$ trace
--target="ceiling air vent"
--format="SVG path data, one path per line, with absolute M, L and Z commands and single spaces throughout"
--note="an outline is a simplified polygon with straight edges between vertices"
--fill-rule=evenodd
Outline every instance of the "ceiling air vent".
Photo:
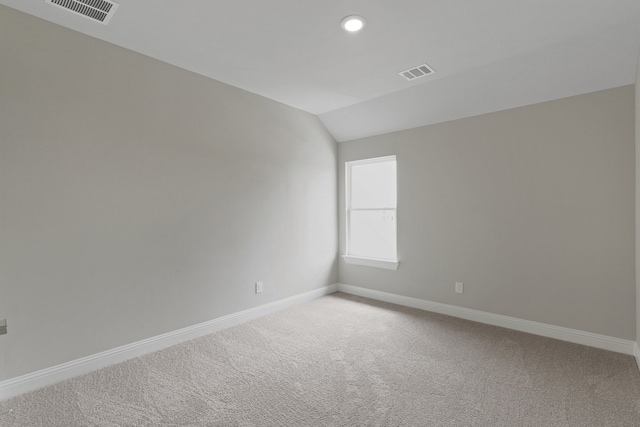
M 416 67 L 398 73 L 407 80 L 410 81 L 422 77 L 432 74 L 435 72 L 428 64 L 423 64 Z
M 45 0 L 46 3 L 51 3 L 67 10 L 88 18 L 92 20 L 100 22 L 106 25 L 114 14 L 119 4 L 109 0 Z

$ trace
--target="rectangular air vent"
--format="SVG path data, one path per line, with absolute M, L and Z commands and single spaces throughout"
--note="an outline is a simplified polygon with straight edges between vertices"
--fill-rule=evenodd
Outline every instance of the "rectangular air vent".
M 398 73 L 407 80 L 410 81 L 422 77 L 432 74 L 435 72 L 428 64 L 423 64 L 416 67 Z
M 45 0 L 46 3 L 50 3 L 70 11 L 88 18 L 94 21 L 100 22 L 106 25 L 114 14 L 119 4 L 109 0 Z

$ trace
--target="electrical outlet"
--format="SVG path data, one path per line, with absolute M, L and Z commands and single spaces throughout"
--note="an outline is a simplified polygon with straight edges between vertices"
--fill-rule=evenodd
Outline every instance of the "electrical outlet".
M 255 283 L 255 293 L 257 294 L 262 292 L 263 290 L 263 282 L 260 281 Z
M 2 319 L 1 321 L 0 319 L 0 335 L 8 333 L 7 332 L 7 326 L 6 319 Z
M 455 292 L 461 294 L 463 294 L 464 288 L 464 284 L 461 282 L 456 282 L 455 285 Z

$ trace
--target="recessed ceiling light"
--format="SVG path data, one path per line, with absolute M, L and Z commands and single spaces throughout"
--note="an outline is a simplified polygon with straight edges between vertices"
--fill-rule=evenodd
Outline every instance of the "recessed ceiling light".
M 349 32 L 356 32 L 360 30 L 365 26 L 366 22 L 365 18 L 361 16 L 357 15 L 350 15 L 342 19 L 341 24 L 342 28 Z

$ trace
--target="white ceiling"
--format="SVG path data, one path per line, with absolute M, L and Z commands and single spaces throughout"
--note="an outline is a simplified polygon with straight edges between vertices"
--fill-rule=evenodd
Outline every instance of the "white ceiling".
M 324 0 L 320 1 L 288 0 L 119 0 L 120 6 L 108 25 L 102 25 L 39 0 L 0 0 L 2 4 L 69 28 L 318 115 L 337 142 L 460 118 L 634 83 L 640 43 L 640 0 Z M 358 34 L 347 34 L 339 27 L 342 17 L 355 13 L 366 16 L 368 25 Z M 408 83 L 398 72 L 427 62 L 437 73 Z

